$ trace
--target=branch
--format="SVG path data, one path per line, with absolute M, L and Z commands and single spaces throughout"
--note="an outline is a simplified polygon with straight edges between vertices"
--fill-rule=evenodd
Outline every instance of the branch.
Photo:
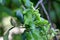
M 46 15 L 49 22 L 51 22 L 47 11 L 46 10 L 43 4 L 44 3 L 40 3 L 40 5 L 41 5 L 43 10 Z
M 39 0 L 35 7 L 35 10 L 39 5 L 40 4 L 41 5 L 43 10 L 46 15 L 49 22 L 50 24 L 51 22 L 51 28 L 52 26 L 53 28 L 52 23 L 47 11 L 46 10 L 43 3 L 42 4 L 43 0 Z
M 35 9 L 39 6 L 40 2 L 41 4 L 43 0 L 39 0 L 35 7 Z

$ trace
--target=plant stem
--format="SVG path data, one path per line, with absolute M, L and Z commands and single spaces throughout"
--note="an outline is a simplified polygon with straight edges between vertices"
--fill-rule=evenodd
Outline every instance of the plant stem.
M 39 0 L 35 7 L 35 9 L 39 6 L 40 2 L 41 4 L 43 0 Z

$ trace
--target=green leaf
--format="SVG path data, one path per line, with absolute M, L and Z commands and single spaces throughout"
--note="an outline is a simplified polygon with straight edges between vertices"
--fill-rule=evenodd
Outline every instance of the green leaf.
M 20 34 L 15 34 L 14 33 L 13 38 L 12 40 L 22 40 L 22 35 Z
M 23 0 L 26 7 L 31 7 L 31 5 L 30 0 Z
M 32 34 L 34 38 L 34 40 L 40 40 L 41 39 L 42 40 L 38 30 L 34 29 L 32 30 Z
M 34 38 L 31 32 L 26 32 L 26 40 L 34 40 Z

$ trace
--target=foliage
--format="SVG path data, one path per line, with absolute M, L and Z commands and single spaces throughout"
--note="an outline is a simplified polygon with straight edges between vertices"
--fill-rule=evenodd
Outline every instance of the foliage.
M 26 30 L 30 30 L 26 32 L 26 40 L 48 40 L 52 37 L 53 37 L 55 33 L 56 32 L 51 29 L 49 32 L 50 26 L 50 25 L 47 20 L 46 20 L 39 16 L 41 15 L 39 14 L 38 10 L 35 10 L 32 6 L 32 8 L 29 9 L 29 8 L 24 11 L 23 12 L 24 18 L 24 22 L 25 24 L 29 29 Z M 37 29 L 37 27 L 38 27 L 38 28 Z M 50 32 L 51 32 L 51 33 L 50 34 Z M 30 34 L 30 35 L 29 36 L 29 34 Z
M 30 2 L 30 0 L 11 0 L 9 1 L 9 0 L 7 0 L 5 1 L 5 4 L 1 2 L 3 2 L 3 0 L 0 1 L 0 10 L 2 14 L 2 12 L 5 12 L 6 15 L 6 13 L 9 14 L 11 16 L 17 18 L 18 21 L 17 22 L 20 22 L 20 24 L 22 24 L 25 25 L 25 27 L 26 29 L 23 36 L 20 36 L 20 38 L 22 37 L 23 38 L 25 36 L 25 39 L 24 40 L 49 40 L 55 36 L 56 32 L 54 31 L 54 29 L 50 29 L 50 27 L 51 26 L 49 22 L 40 16 L 38 9 L 36 9 L 33 7 L 33 3 L 32 2 Z M 6 35 L 4 35 L 4 40 L 8 39 L 7 35 L 8 36 L 9 33 L 8 33 L 10 31 L 9 29 Z M 19 39 L 14 39 L 14 40 L 19 40 Z M 23 40 L 23 39 L 20 39 L 20 40 Z M 11 6 L 10 3 L 11 3 Z M 22 34 L 19 34 L 22 35 Z M 24 7 L 26 7 L 24 8 Z M 12 2 L 12 3 L 11 2 Z M 57 5 L 57 4 L 56 4 Z M 54 18 L 55 19 L 55 18 Z M 14 36 L 15 37 L 15 36 Z M 17 37 L 17 36 L 16 36 Z M 19 37 L 18 37 L 19 38 Z
M 59 25 L 60 27 L 60 0 L 43 0 L 43 3 L 49 15 L 52 22 L 56 24 L 57 28 L 60 29 Z M 45 18 L 46 20 L 46 16 L 43 11 L 41 7 L 40 6 L 37 8 L 41 8 L 39 9 L 41 13 L 41 16 Z M 34 7 L 38 1 L 39 0 L 30 0 L 34 3 Z

